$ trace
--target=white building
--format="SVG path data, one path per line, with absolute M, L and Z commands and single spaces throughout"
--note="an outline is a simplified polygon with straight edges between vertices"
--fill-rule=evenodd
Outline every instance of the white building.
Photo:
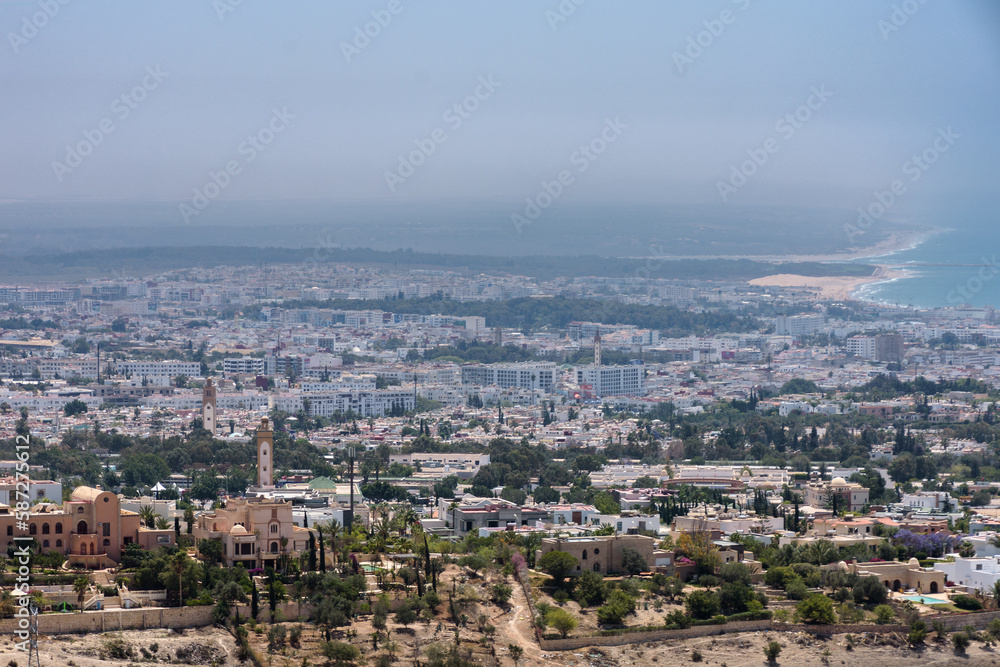
M 992 590 L 995 582 L 1000 581 L 1000 556 L 983 558 L 956 558 L 954 562 L 934 563 L 934 569 L 945 573 L 947 580 L 980 592 L 988 592 Z
M 642 395 L 643 391 L 644 367 L 640 365 L 603 365 L 579 367 L 576 370 L 576 380 L 582 389 L 587 389 L 596 396 L 614 396 L 618 395 L 633 396 Z

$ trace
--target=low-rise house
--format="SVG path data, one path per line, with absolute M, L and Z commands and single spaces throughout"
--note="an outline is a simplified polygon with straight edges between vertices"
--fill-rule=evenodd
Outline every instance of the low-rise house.
M 934 563 L 934 569 L 945 574 L 948 581 L 960 586 L 964 586 L 971 591 L 982 592 L 992 592 L 994 584 L 1000 580 L 1000 556 L 991 556 L 992 557 L 957 558 L 952 562 Z
M 804 503 L 819 507 L 823 507 L 831 503 L 833 495 L 837 497 L 838 507 L 850 511 L 860 511 L 869 501 L 869 490 L 859 484 L 847 481 L 841 477 L 836 477 L 830 482 L 820 482 L 810 483 L 804 487 Z
M 543 539 L 541 548 L 536 552 L 536 564 L 543 555 L 552 551 L 563 551 L 577 558 L 578 564 L 570 576 L 577 576 L 587 569 L 604 574 L 622 572 L 622 553 L 626 547 L 639 553 L 644 559 L 647 569 L 652 570 L 658 560 L 666 566 L 673 563 L 673 553 L 656 549 L 657 542 L 655 538 L 638 535 L 615 535 L 613 536 L 597 536 L 566 538 L 551 538 Z

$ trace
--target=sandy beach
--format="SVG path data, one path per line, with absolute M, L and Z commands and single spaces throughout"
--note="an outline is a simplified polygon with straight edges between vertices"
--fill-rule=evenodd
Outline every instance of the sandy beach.
M 793 274 L 777 274 L 750 280 L 749 284 L 756 285 L 790 287 L 799 287 L 815 289 L 818 297 L 825 300 L 851 300 L 853 292 L 863 285 L 874 282 L 884 281 L 905 276 L 905 271 L 879 265 L 872 275 L 859 277 L 837 276 L 805 276 Z

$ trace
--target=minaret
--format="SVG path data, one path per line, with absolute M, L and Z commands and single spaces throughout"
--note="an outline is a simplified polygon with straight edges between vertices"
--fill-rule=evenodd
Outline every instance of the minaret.
M 493 336 L 493 344 L 496 346 L 500 346 L 502 343 L 502 327 L 498 325 L 494 327 Z
M 601 366 L 601 338 L 599 330 L 595 333 L 594 340 L 594 366 Z
M 257 456 L 258 488 L 273 488 L 273 432 L 270 428 L 268 418 L 264 417 L 256 433 L 257 449 Z
M 203 428 L 209 432 L 213 437 L 216 435 L 217 417 L 216 388 L 214 385 L 212 378 L 208 378 L 203 388 L 202 411 Z

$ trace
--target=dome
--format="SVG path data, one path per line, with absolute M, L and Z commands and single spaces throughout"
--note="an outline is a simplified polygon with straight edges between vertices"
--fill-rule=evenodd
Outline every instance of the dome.
M 908 562 L 908 566 L 915 567 L 920 567 L 920 564 L 917 558 L 910 558 Z
M 842 561 L 839 561 L 837 565 L 837 569 L 841 571 L 849 571 L 849 567 L 845 561 L 841 560 Z
M 832 480 L 832 484 L 837 485 L 844 485 L 848 482 L 842 477 L 837 477 Z
M 230 531 L 232 535 L 246 535 L 249 533 L 244 526 L 237 524 Z
M 361 351 L 360 347 L 356 346 L 353 348 L 353 352 L 356 353 L 360 353 Z

